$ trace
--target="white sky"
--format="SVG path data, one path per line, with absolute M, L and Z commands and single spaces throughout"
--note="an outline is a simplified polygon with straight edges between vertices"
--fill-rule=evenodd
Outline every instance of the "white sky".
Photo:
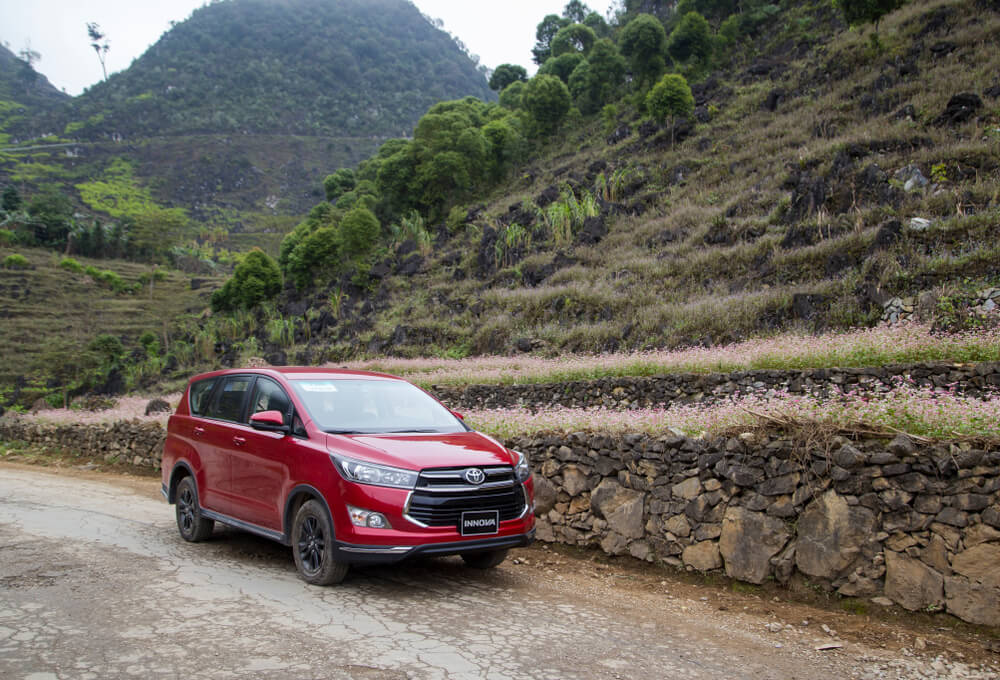
M 170 21 L 183 21 L 196 8 L 207 3 L 203 0 L 0 0 L 0 41 L 16 54 L 28 45 L 42 57 L 34 67 L 57 87 L 74 96 L 101 79 L 101 67 L 87 37 L 86 22 L 97 22 L 110 41 L 107 64 L 109 74 L 125 69 L 168 29 Z M 491 68 L 503 63 L 521 64 L 532 74 L 536 68 L 530 58 L 536 26 L 546 14 L 560 14 L 567 0 L 414 0 L 414 4 L 426 15 L 444 20 L 444 29 L 463 41 L 471 53 L 479 55 L 482 63 Z M 587 5 L 602 14 L 606 12 L 609 0 L 594 0 Z

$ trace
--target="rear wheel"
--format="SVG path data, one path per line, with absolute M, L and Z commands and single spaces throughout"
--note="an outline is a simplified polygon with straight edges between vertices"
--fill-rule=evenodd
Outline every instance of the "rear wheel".
M 496 567 L 504 561 L 509 553 L 508 549 L 500 549 L 498 550 L 487 551 L 472 553 L 465 553 L 461 555 L 467 567 L 479 569 L 488 569 Z
M 348 570 L 348 564 L 334 560 L 334 536 L 331 524 L 324 507 L 317 500 L 309 500 L 302 505 L 295 516 L 292 529 L 292 546 L 295 563 L 300 575 L 306 582 L 317 585 L 332 585 L 342 581 Z
M 176 519 L 179 532 L 182 538 L 187 541 L 194 542 L 202 541 L 211 536 L 215 522 L 202 516 L 198 498 L 197 487 L 192 477 L 186 475 L 178 484 L 176 492 Z

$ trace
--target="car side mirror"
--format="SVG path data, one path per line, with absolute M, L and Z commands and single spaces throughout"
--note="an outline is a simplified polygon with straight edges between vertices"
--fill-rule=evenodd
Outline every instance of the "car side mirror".
M 274 410 L 269 410 L 256 413 L 251 416 L 250 425 L 257 430 L 289 433 L 290 427 L 284 423 L 284 416 L 280 411 Z
M 453 410 L 451 412 L 454 416 L 463 421 L 465 419 L 463 414 Z

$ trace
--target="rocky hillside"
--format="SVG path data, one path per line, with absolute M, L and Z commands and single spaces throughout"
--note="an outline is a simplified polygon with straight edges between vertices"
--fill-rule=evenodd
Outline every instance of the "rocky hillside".
M 232 0 L 207 4 L 176 25 L 132 65 L 60 106 L 1 121 L 12 145 L 31 146 L 30 152 L 9 152 L 0 159 L 0 185 L 12 181 L 29 194 L 46 184 L 57 183 L 70 198 L 80 200 L 76 185 L 88 181 L 113 182 L 107 171 L 117 159 L 126 159 L 157 202 L 186 210 L 189 216 L 206 227 L 237 233 L 264 232 L 274 236 L 228 242 L 234 250 L 256 245 L 275 247 L 288 221 L 274 222 L 273 216 L 301 215 L 322 196 L 321 177 L 340 166 L 352 166 L 372 153 L 381 140 L 407 134 L 421 114 L 436 101 L 469 95 L 491 97 L 484 75 L 449 35 L 437 28 L 406 0 L 289 0 L 277 3 L 261 0 Z M 21 67 L 1 63 L 0 74 Z M 80 204 L 107 220 L 98 207 Z
M 365 353 L 462 355 L 539 351 L 594 351 L 729 342 L 782 329 L 822 330 L 862 326 L 916 315 L 950 328 L 975 326 L 988 292 L 1000 282 L 1000 255 L 996 243 L 1000 189 L 1000 85 L 994 37 L 1000 29 L 995 2 L 914 1 L 880 19 L 877 39 L 870 25 L 849 30 L 827 4 L 783 7 L 778 31 L 764 31 L 737 46 L 703 78 L 693 77 L 694 114 L 672 124 L 655 122 L 626 97 L 600 115 L 572 118 L 506 183 L 480 193 L 451 211 L 448 220 L 427 224 L 427 239 L 401 237 L 371 269 L 366 288 L 346 276 L 316 290 L 287 291 L 283 309 L 305 329 L 294 353 L 272 346 L 275 360 L 322 361 Z M 555 235 L 551 224 L 561 214 L 572 214 L 569 234 Z

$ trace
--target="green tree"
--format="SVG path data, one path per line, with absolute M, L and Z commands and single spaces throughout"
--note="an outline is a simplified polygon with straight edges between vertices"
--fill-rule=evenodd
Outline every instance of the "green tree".
M 538 75 L 526 83 L 522 98 L 526 109 L 538 124 L 542 133 L 551 133 L 556 129 L 565 117 L 571 106 L 571 100 L 569 92 L 565 84 L 559 78 L 549 75 Z
M 905 4 L 906 0 L 835 0 L 835 4 L 841 9 L 845 20 L 851 27 L 867 23 L 873 23 L 877 34 L 879 23 L 882 17 Z
M 510 116 L 501 119 L 491 121 L 483 127 L 482 132 L 488 143 L 488 174 L 491 181 L 498 182 L 516 165 L 523 159 L 526 148 L 525 140 L 519 129 L 516 117 Z
M 625 60 L 610 39 L 601 39 L 595 43 L 587 60 L 587 68 L 578 73 L 571 74 L 569 86 L 579 108 L 585 113 L 594 113 L 604 105 L 617 98 L 624 83 L 627 67 Z
M 584 3 L 579 0 L 570 0 L 563 9 L 563 17 L 568 20 L 577 23 L 582 23 L 591 11 Z
M 551 42 L 553 38 L 560 29 L 572 23 L 573 22 L 569 20 L 554 14 L 551 14 L 544 17 L 542 21 L 537 25 L 536 32 L 536 44 L 532 49 L 533 59 L 537 65 L 542 65 L 552 56 L 551 47 Z
M 117 336 L 105 333 L 101 333 L 88 344 L 88 349 L 95 353 L 101 367 L 105 373 L 120 366 L 125 354 L 123 343 Z
M 302 289 L 312 284 L 318 274 L 336 272 L 340 266 L 341 235 L 336 226 L 322 226 L 304 236 L 288 253 L 286 259 L 285 272 L 297 288 Z
M 581 23 L 590 28 L 600 38 L 605 38 L 609 36 L 611 32 L 611 30 L 604 18 L 598 12 L 591 12 L 579 23 Z
M 91 382 L 94 376 L 94 371 L 100 360 L 96 353 L 86 348 L 84 344 L 66 336 L 56 335 L 43 340 L 37 357 L 33 364 L 33 372 L 48 382 L 54 383 L 62 391 L 63 407 L 69 408 L 69 393 Z
M 621 53 L 627 58 L 636 83 L 636 89 L 640 91 L 653 84 L 666 68 L 664 56 L 667 38 L 664 27 L 656 17 L 648 14 L 639 14 L 626 25 L 621 34 L 619 42 Z
M 354 209 L 347 214 L 342 221 L 340 227 L 345 254 L 356 257 L 361 257 L 369 253 L 377 242 L 381 234 L 381 226 L 376 216 L 368 209 L 362 207 Z
M 110 46 L 106 34 L 101 31 L 99 24 L 90 22 L 86 26 L 91 47 L 95 50 L 101 66 L 104 80 L 107 81 L 106 59 Z
M 496 92 L 500 92 L 514 82 L 523 82 L 527 80 L 527 73 L 524 67 L 506 63 L 498 66 L 493 72 L 489 80 L 489 87 Z
M 130 219 L 129 242 L 135 256 L 145 258 L 157 258 L 166 255 L 169 250 L 189 236 L 191 223 L 182 209 L 152 207 L 137 213 Z
M 704 63 L 711 57 L 713 46 L 711 29 L 706 19 L 696 11 L 687 12 L 671 33 L 667 48 L 670 55 L 676 62 L 687 62 L 691 60 Z
M 246 255 L 236 267 L 232 277 L 218 290 L 212 295 L 211 302 L 213 309 L 217 311 L 227 311 L 241 308 L 250 309 L 265 301 L 273 298 L 281 291 L 282 281 L 281 273 L 277 263 L 260 249 L 255 248 Z
M 41 191 L 34 195 L 28 205 L 27 210 L 33 230 L 32 238 L 39 245 L 58 248 L 64 247 L 70 228 L 73 212 L 73 206 L 68 197 L 55 186 L 47 186 Z
M 577 23 L 562 27 L 552 39 L 550 45 L 551 54 L 554 58 L 567 53 L 576 53 L 587 55 L 597 38 L 593 30 L 583 24 Z
M 664 122 L 669 118 L 671 122 L 671 141 L 673 145 L 676 118 L 691 115 L 694 108 L 694 99 L 690 88 L 685 78 L 678 74 L 666 74 L 652 89 L 647 97 L 647 107 L 651 115 L 660 122 Z
M 499 102 L 502 107 L 512 110 L 516 110 L 522 108 L 522 97 L 525 83 L 519 81 L 510 84 L 500 92 Z
M 326 197 L 328 201 L 333 202 L 337 200 L 341 195 L 354 189 L 356 181 L 354 171 L 347 168 L 341 168 L 326 177 L 323 182 L 323 186 Z
M 12 213 L 17 211 L 21 208 L 23 201 L 21 196 L 15 186 L 9 184 L 5 189 L 0 200 L 0 208 L 7 213 Z
M 552 57 L 543 64 L 538 71 L 538 75 L 548 75 L 557 77 L 564 83 L 568 83 L 569 77 L 579 64 L 586 59 L 581 53 L 575 52 L 567 52 L 556 57 Z

